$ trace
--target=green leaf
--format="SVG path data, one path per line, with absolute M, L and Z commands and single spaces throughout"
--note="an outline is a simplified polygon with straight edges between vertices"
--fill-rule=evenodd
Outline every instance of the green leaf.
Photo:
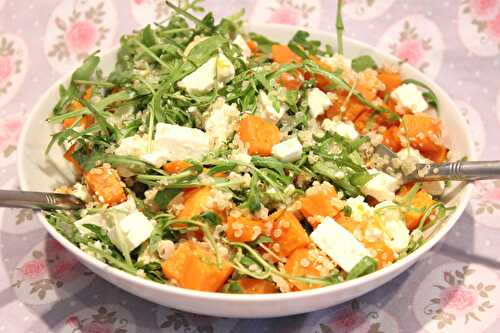
M 220 48 L 228 41 L 221 36 L 216 35 L 208 38 L 204 40 L 199 43 L 192 49 L 188 55 L 187 60 L 191 62 L 197 66 L 200 66 L 210 59 L 218 50 Z
M 274 45 L 279 43 L 273 41 L 262 35 L 255 33 L 251 32 L 249 35 L 252 40 L 253 41 L 257 43 L 258 48 L 262 50 L 263 52 L 268 54 L 271 53 L 273 44 Z
M 85 59 L 82 65 L 75 70 L 72 75 L 71 80 L 71 81 L 80 80 L 89 80 L 96 69 L 100 61 L 100 58 L 94 54 L 92 54 Z
M 222 222 L 222 218 L 217 214 L 211 211 L 207 211 L 205 212 L 204 212 L 199 215 L 199 219 L 205 222 L 206 222 L 212 226 L 215 226 L 221 223 Z
M 371 257 L 365 256 L 356 264 L 348 274 L 346 278 L 346 280 L 350 280 L 366 275 L 375 271 L 377 267 L 377 261 Z
M 254 174 L 251 180 L 249 192 L 247 200 L 245 202 L 245 206 L 247 206 L 249 210 L 253 213 L 257 212 L 261 207 L 260 197 L 258 188 L 257 187 L 258 178 L 259 177 Z
M 150 25 L 149 24 L 143 29 L 142 34 L 142 40 L 144 45 L 148 47 L 150 47 L 156 44 L 156 39 L 155 34 Z
M 229 161 L 227 162 L 221 163 L 216 165 L 212 167 L 208 170 L 207 174 L 211 176 L 217 173 L 222 172 L 228 172 L 233 170 L 239 165 L 235 162 Z
M 249 244 L 253 247 L 259 246 L 257 245 L 261 244 L 272 243 L 273 241 L 274 240 L 270 237 L 263 235 L 259 235 L 254 241 Z
M 319 53 L 319 49 L 321 46 L 321 42 L 317 40 L 309 40 L 310 33 L 300 30 L 297 31 L 288 44 L 288 46 L 291 50 L 302 58 L 306 59 Z
M 160 207 L 163 211 L 166 207 L 171 201 L 171 200 L 181 192 L 182 192 L 182 189 L 163 189 L 165 190 L 158 191 L 155 197 L 154 198 L 154 202 Z
M 353 59 L 352 60 L 351 66 L 353 70 L 357 72 L 361 72 L 369 68 L 373 69 L 377 69 L 377 65 L 373 58 L 371 56 L 367 55 L 363 55 Z

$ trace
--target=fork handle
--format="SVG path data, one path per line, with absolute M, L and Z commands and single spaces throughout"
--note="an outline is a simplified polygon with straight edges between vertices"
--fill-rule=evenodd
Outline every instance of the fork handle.
M 50 210 L 54 209 L 73 210 L 82 208 L 82 201 L 76 197 L 71 195 L 55 193 L 37 192 L 20 191 L 0 190 L 0 207 L 22 208 L 37 209 L 45 209 Z
M 429 181 L 444 180 L 467 181 L 471 181 L 487 179 L 500 179 L 500 161 L 458 161 L 454 162 L 439 164 L 417 164 L 416 169 L 412 174 L 412 178 L 416 181 Z

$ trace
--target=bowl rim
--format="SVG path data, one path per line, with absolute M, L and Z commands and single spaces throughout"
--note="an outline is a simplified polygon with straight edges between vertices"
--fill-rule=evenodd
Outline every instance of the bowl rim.
M 438 230 L 431 238 L 415 251 L 402 259 L 382 269 L 362 277 L 332 285 L 307 290 L 284 293 L 262 294 L 234 294 L 193 290 L 166 284 L 161 284 L 123 271 L 99 260 L 93 256 L 85 252 L 57 231 L 47 220 L 42 212 L 36 213 L 45 228 L 51 235 L 84 264 L 101 269 L 113 277 L 144 288 L 153 289 L 158 292 L 165 292 L 185 297 L 208 301 L 243 302 L 270 302 L 295 301 L 335 292 L 340 290 L 354 288 L 369 284 L 387 275 L 395 275 L 393 278 L 408 268 L 401 270 L 404 266 L 413 264 L 440 241 L 458 221 L 470 199 L 472 194 L 472 185 L 468 184 L 461 191 L 462 199 L 458 202 L 454 211 L 448 217 L 445 225 Z M 64 75 L 50 86 L 34 105 L 25 122 L 20 136 L 18 148 L 18 156 L 24 156 L 29 129 L 35 120 L 35 115 L 41 112 L 42 106 L 54 89 L 68 80 L 72 71 Z M 336 38 L 333 32 L 324 30 L 280 24 L 246 24 L 245 29 L 249 31 L 267 29 L 287 33 L 291 33 L 301 29 L 317 35 L 328 35 L 333 42 Z M 453 107 L 454 113 L 458 115 L 457 120 L 467 131 L 463 133 L 468 155 L 472 159 L 476 156 L 473 149 L 471 133 L 464 118 L 451 98 L 432 78 L 428 78 L 434 85 L 433 89 L 446 98 Z M 352 38 L 344 37 L 344 41 L 366 51 L 369 54 L 376 54 L 393 63 L 397 63 L 401 60 L 390 54 L 381 51 L 376 47 Z M 21 190 L 30 189 L 24 173 L 24 163 L 22 158 L 17 158 L 17 171 Z M 101 58 L 118 50 L 119 44 L 101 53 Z M 403 64 L 408 70 L 419 72 L 416 68 L 408 64 Z

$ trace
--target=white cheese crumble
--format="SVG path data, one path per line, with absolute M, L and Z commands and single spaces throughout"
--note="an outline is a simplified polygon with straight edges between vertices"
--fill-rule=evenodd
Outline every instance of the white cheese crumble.
M 323 220 L 310 235 L 312 241 L 346 272 L 350 272 L 355 265 L 365 256 L 370 256 L 370 252 L 348 231 L 330 217 L 325 217 Z
M 374 176 L 368 182 L 361 187 L 361 192 L 366 195 L 369 195 L 379 201 L 392 201 L 395 197 L 395 191 L 399 188 L 400 184 L 398 179 L 383 172 L 373 169 L 369 169 L 368 173 Z
M 409 109 L 414 113 L 424 112 L 428 107 L 428 105 L 424 98 L 422 93 L 415 84 L 407 83 L 403 84 L 397 88 L 391 93 L 391 97 L 397 102 L 397 104 Z
M 356 196 L 358 197 L 348 198 L 346 201 L 346 205 L 350 207 L 351 209 L 351 218 L 356 221 L 363 221 L 371 217 L 372 217 L 374 212 L 372 207 L 371 207 L 365 202 L 364 201 L 364 197 L 362 196 Z
M 274 123 L 278 122 L 283 116 L 285 114 L 286 108 L 283 103 L 279 103 L 279 111 L 275 109 L 275 108 L 271 100 L 265 91 L 261 90 L 258 97 L 258 105 L 257 114 L 263 118 L 268 120 Z
M 217 68 L 217 57 L 212 57 L 205 63 L 193 72 L 182 79 L 178 84 L 178 86 L 186 90 L 188 93 L 193 95 L 206 93 L 210 91 L 214 88 L 216 84 Z
M 153 224 L 142 212 L 136 211 L 117 221 L 115 221 L 115 225 L 109 230 L 108 235 L 111 241 L 116 246 L 124 253 L 130 252 L 149 238 L 153 229 Z
M 383 240 L 393 251 L 397 253 L 403 250 L 407 247 L 410 240 L 410 233 L 405 223 L 402 219 L 401 213 L 398 205 L 391 201 L 383 201 L 375 206 L 375 211 L 380 217 L 380 221 L 383 228 Z
M 314 119 L 320 115 L 324 114 L 325 110 L 329 108 L 332 104 L 330 98 L 323 92 L 318 88 L 314 88 L 308 91 L 307 101 L 309 109 L 310 114 Z
M 251 57 L 252 53 L 251 49 L 249 48 L 247 43 L 244 39 L 239 33 L 234 39 L 233 42 L 236 45 L 242 50 L 242 54 L 244 59 L 247 59 Z
M 221 83 L 226 83 L 233 79 L 235 75 L 235 68 L 234 66 L 229 59 L 225 56 L 223 52 L 220 52 L 217 58 L 216 71 L 216 73 L 217 81 Z
M 333 133 L 337 133 L 339 135 L 347 138 L 353 140 L 359 137 L 359 134 L 355 128 L 354 124 L 350 121 L 346 122 L 327 119 L 325 119 L 322 123 L 321 127 L 326 131 Z
M 272 147 L 272 155 L 283 161 L 288 162 L 293 162 L 301 158 L 302 152 L 302 145 L 298 139 L 295 137 L 290 139 L 289 139 L 277 144 Z
M 205 130 L 209 137 L 210 148 L 216 148 L 223 144 L 235 130 L 240 114 L 239 110 L 235 104 L 228 105 L 222 97 L 219 97 L 216 101 L 210 108 L 210 114 L 205 123 Z

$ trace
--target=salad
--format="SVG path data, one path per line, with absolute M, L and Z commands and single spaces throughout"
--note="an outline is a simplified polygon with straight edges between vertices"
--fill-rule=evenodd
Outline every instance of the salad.
M 340 0 L 337 9 L 337 46 L 323 45 L 300 30 L 285 45 L 259 34 L 243 31 L 242 12 L 215 22 L 212 12 L 202 16 L 199 1 L 187 2 L 180 8 L 167 1 L 174 14 L 166 21 L 122 37 L 113 71 L 106 75 L 99 69 L 100 55 L 92 53 L 72 75 L 69 85 L 60 87 L 60 98 L 48 121 L 57 128 L 47 149 L 58 143 L 65 151 L 64 156 L 80 181 L 56 191 L 73 194 L 85 201 L 87 208 L 74 212 L 46 211 L 47 219 L 58 231 L 90 255 L 128 273 L 161 283 L 202 291 L 253 294 L 299 291 L 340 283 L 377 271 L 407 256 L 425 242 L 424 232 L 447 216 L 448 209 L 439 199 L 445 188 L 445 182 L 403 184 L 402 176 L 415 170 L 417 163 L 446 161 L 449 150 L 443 143 L 438 99 L 424 83 L 400 77 L 399 64 L 377 64 L 368 54 L 352 59 L 343 56 L 343 27 Z M 396 158 L 375 154 L 375 148 L 382 143 L 398 153 Z

